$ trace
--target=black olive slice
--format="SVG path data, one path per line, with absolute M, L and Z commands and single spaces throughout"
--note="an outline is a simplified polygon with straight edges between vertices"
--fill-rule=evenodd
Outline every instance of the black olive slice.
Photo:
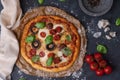
M 56 46 L 55 43 L 52 42 L 52 43 L 46 45 L 47 50 L 51 51 L 55 49 Z
M 34 40 L 32 43 L 32 47 L 36 49 L 38 49 L 41 45 L 40 41 L 38 40 Z
M 53 28 L 53 24 L 51 23 L 49 23 L 45 26 L 49 29 L 52 29 Z
M 39 29 L 37 27 L 33 26 L 31 26 L 30 30 L 33 34 L 37 34 Z

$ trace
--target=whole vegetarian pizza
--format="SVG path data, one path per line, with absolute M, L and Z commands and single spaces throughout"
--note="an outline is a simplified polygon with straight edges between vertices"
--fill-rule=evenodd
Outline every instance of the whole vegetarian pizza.
M 75 26 L 71 23 L 65 19 L 57 16 L 37 16 L 37 17 L 29 21 L 25 26 L 22 34 L 21 43 L 21 54 L 22 56 L 33 68 L 49 72 L 57 72 L 66 70 L 70 68 L 76 60 L 79 54 L 80 44 L 80 38 L 77 30 Z

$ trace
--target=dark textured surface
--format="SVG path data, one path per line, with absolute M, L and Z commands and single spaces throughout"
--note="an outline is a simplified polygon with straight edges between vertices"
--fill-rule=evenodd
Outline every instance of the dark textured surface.
M 78 19 L 79 19 L 86 29 L 90 28 L 90 32 L 89 30 L 87 33 L 88 42 L 87 51 L 92 54 L 93 53 L 96 51 L 96 45 L 98 44 L 102 44 L 106 45 L 108 49 L 108 53 L 105 55 L 104 56 L 112 66 L 113 67 L 113 71 L 112 74 L 103 76 L 101 77 L 97 77 L 94 72 L 90 70 L 88 64 L 85 63 L 83 66 L 82 71 L 83 69 L 82 74 L 79 78 L 80 79 L 76 78 L 74 79 L 72 76 L 63 78 L 56 78 L 56 80 L 120 80 L 120 55 L 119 51 L 120 47 L 120 40 L 119 42 L 120 36 L 120 27 L 116 27 L 114 23 L 116 18 L 120 17 L 120 7 L 119 9 L 120 0 L 114 0 L 114 2 L 111 10 L 106 14 L 102 16 L 98 17 L 91 17 L 83 13 L 79 7 L 78 1 L 76 0 L 66 0 L 66 2 L 59 2 L 59 0 L 45 0 L 45 3 L 43 5 L 39 5 L 37 1 L 38 0 L 20 0 L 22 9 L 23 10 L 23 14 L 29 9 L 31 9 L 35 7 L 46 5 L 56 6 L 57 7 L 64 10 Z M 111 25 L 111 31 L 116 31 L 117 33 L 117 37 L 111 40 L 106 40 L 102 34 L 102 37 L 101 37 L 97 39 L 93 38 L 93 36 L 92 32 L 100 31 L 104 31 L 103 30 L 99 30 L 96 24 L 97 24 L 98 20 L 100 20 L 101 19 L 108 19 L 110 21 Z M 55 80 L 53 79 L 43 79 L 42 77 L 38 77 L 27 75 L 23 73 L 15 66 L 13 71 L 12 74 L 12 80 L 17 80 L 21 77 L 23 77 L 27 79 L 28 80 Z M 0 9 L 2 9 L 1 5 L 0 4 Z

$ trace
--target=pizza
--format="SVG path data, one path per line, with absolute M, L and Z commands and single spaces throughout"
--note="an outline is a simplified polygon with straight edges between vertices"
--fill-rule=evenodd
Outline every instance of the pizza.
M 38 16 L 28 22 L 25 26 L 22 34 L 20 48 L 21 46 L 21 55 L 25 60 L 28 63 L 34 68 L 40 70 L 50 72 L 58 72 L 66 70 L 70 68 L 77 59 L 78 56 L 80 51 L 80 37 L 78 33 L 77 28 L 71 23 L 65 19 L 61 17 L 55 16 L 45 15 L 47 16 Z

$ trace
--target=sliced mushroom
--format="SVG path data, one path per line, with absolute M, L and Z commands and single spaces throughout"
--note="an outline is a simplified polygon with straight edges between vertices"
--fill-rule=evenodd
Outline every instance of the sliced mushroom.
M 51 51 L 55 49 L 56 46 L 55 43 L 52 42 L 52 43 L 46 45 L 47 50 Z
M 41 45 L 40 41 L 38 40 L 34 40 L 32 43 L 32 47 L 36 49 L 38 49 Z
M 33 34 L 37 34 L 39 30 L 37 27 L 33 26 L 31 26 L 30 30 Z

